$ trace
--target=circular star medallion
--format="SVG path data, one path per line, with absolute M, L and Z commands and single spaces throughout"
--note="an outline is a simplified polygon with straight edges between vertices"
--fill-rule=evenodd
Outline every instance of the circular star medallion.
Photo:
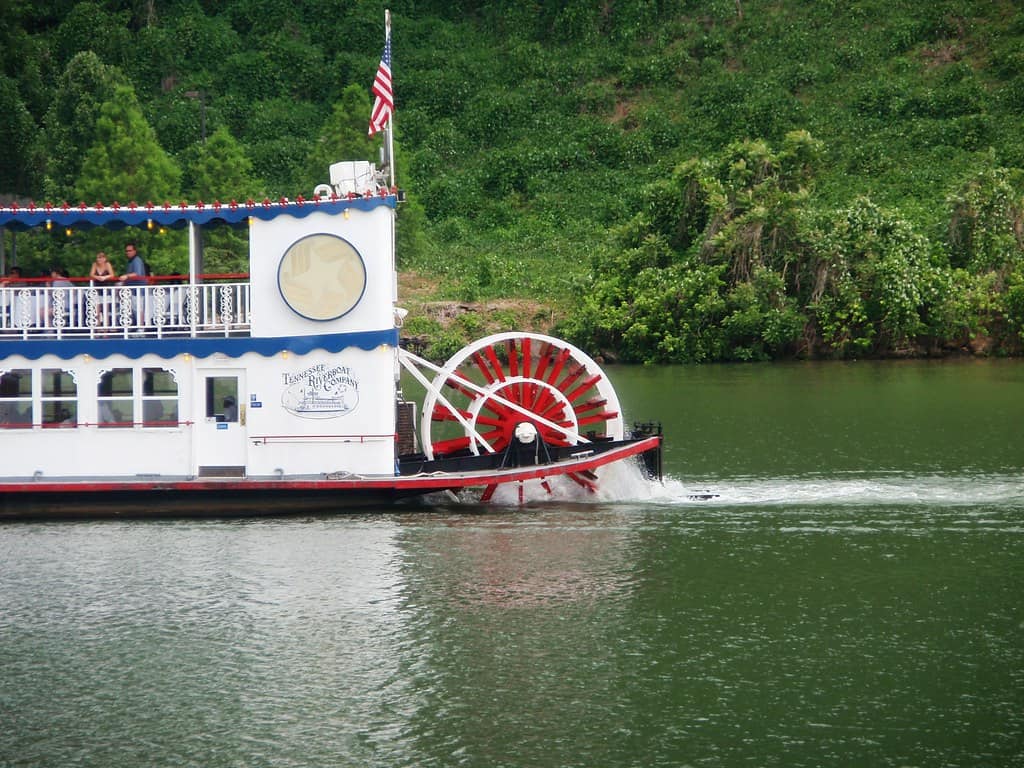
M 366 288 L 366 267 L 360 255 L 351 244 L 338 236 L 326 234 L 314 234 L 299 239 L 290 246 L 281 259 L 278 270 L 279 291 L 287 304 L 296 314 L 311 320 L 326 321 L 340 318 L 352 310 L 359 302 Z

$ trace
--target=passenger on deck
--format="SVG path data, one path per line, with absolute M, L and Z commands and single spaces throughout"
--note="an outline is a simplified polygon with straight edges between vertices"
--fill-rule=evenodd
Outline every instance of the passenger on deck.
M 14 287 L 22 285 L 23 273 L 20 266 L 15 265 L 10 267 L 7 274 L 0 282 L 5 285 Z
M 147 282 L 145 264 L 134 243 L 130 241 L 125 246 L 125 251 L 127 262 L 126 273 L 120 277 L 123 284 L 135 287 L 131 313 L 133 324 L 141 324 L 145 323 L 144 296 L 141 287 Z
M 98 252 L 90 270 L 89 276 L 90 280 L 101 284 L 116 280 L 117 277 L 111 263 L 109 261 L 104 251 Z
M 58 314 L 58 295 L 51 291 L 47 295 L 50 315 L 50 326 L 66 326 L 71 318 L 71 309 L 74 296 L 64 292 L 63 296 L 59 297 L 62 308 Z M 50 270 L 50 286 L 55 289 L 62 288 L 72 288 L 73 284 L 69 278 L 68 270 L 53 266 Z M 39 320 L 44 321 L 43 316 Z
M 223 414 L 225 422 L 238 422 L 238 412 L 236 402 L 234 397 L 229 395 L 223 399 Z
M 51 283 L 51 287 L 58 288 L 66 288 L 73 287 L 73 283 L 69 278 L 69 272 L 65 269 L 56 267 L 52 267 L 50 273 Z
M 113 266 L 104 251 L 99 251 L 96 256 L 89 273 L 91 284 L 95 286 L 116 285 L 118 278 Z M 111 324 L 112 319 L 110 315 L 112 311 L 113 301 L 109 299 L 109 290 L 103 292 L 104 296 L 95 303 L 95 310 L 99 316 L 95 322 L 98 327 L 104 328 Z
M 9 296 L 5 292 L 0 299 L 0 310 L 4 327 L 10 327 L 13 323 L 12 311 L 13 305 L 13 298 Z M 0 287 L 16 287 L 21 284 L 22 272 L 21 268 L 15 265 L 10 267 L 6 275 L 0 278 Z
M 141 256 L 138 252 L 134 242 L 128 242 L 125 246 L 125 251 L 127 262 L 126 273 L 120 277 L 122 281 L 130 283 L 140 283 L 145 282 L 146 278 L 145 264 Z
M 35 322 L 35 301 L 33 297 L 26 295 L 20 295 L 19 291 L 4 292 L 3 299 L 4 304 L 2 308 L 4 327 L 23 328 L 30 326 Z M 0 284 L 7 288 L 18 288 L 27 286 L 23 278 L 23 272 L 20 266 L 14 265 L 9 268 L 7 275 L 0 279 Z

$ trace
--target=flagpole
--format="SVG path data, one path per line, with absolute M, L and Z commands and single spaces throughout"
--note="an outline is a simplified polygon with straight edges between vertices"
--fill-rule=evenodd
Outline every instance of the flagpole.
M 392 305 L 395 311 L 396 325 L 400 326 L 403 315 L 399 315 L 397 307 L 398 297 L 397 233 L 396 218 L 397 208 L 390 218 L 391 256 L 391 266 L 393 278 L 392 285 Z M 385 129 L 390 182 L 389 191 L 395 189 L 395 165 L 393 135 L 394 110 L 393 105 L 393 76 L 389 85 L 392 90 L 391 102 L 392 106 Z M 391 17 L 389 9 L 385 9 L 385 24 L 386 46 L 390 46 L 391 32 Z M 395 369 L 396 384 L 400 385 L 397 368 Z M 396 344 L 396 356 L 399 349 Z
M 395 164 L 393 138 L 393 131 L 394 109 L 392 109 L 388 119 L 387 132 L 387 152 L 389 163 L 389 171 L 390 181 L 389 188 L 395 187 Z M 385 9 L 385 21 L 386 39 L 390 39 L 391 31 L 391 19 L 390 10 Z
M 389 121 L 387 128 L 387 140 L 389 164 L 389 175 L 390 179 L 389 186 L 391 188 L 395 187 L 395 167 L 392 123 L 393 117 Z

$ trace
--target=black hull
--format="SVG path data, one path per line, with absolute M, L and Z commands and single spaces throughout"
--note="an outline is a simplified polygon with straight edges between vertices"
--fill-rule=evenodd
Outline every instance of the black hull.
M 250 491 L 193 490 L 134 490 L 112 491 L 75 498 L 64 492 L 43 492 L 15 498 L 8 496 L 0 499 L 0 521 L 24 520 L 166 519 L 252 518 L 381 510 L 396 504 L 409 505 L 424 495 L 423 491 L 343 490 L 303 491 L 288 489 L 254 489 Z

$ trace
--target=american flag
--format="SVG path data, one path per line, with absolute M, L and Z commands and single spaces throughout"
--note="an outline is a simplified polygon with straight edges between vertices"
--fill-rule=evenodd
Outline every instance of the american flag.
M 391 69 L 391 44 L 390 23 L 387 27 L 385 45 L 373 85 L 371 91 L 375 97 L 370 119 L 368 135 L 372 136 L 385 127 L 393 112 L 394 104 Z

